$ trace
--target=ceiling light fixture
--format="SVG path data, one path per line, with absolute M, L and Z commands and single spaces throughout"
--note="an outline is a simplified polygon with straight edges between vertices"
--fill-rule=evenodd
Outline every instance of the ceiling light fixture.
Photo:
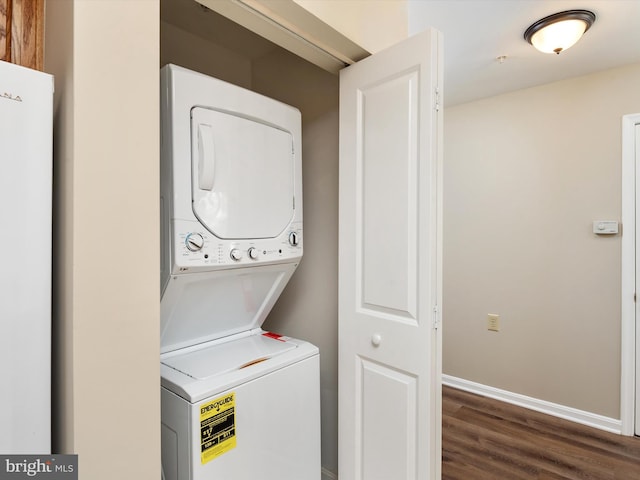
M 586 10 L 569 10 L 551 15 L 541 19 L 530 26 L 524 33 L 524 38 L 537 49 L 545 53 L 554 53 L 558 54 L 574 45 L 591 26 L 595 22 L 596 16 L 593 12 Z

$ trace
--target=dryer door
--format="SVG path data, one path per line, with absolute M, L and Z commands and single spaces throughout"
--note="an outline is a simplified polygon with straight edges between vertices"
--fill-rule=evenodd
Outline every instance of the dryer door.
M 198 219 L 214 236 L 223 239 L 244 239 L 275 238 L 285 230 L 294 216 L 294 162 L 292 134 L 275 126 L 228 112 L 194 106 L 191 113 L 192 191 L 193 212 Z

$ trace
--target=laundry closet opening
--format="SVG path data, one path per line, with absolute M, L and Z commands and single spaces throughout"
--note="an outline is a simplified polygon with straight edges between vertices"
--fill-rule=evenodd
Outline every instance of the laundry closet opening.
M 302 114 L 302 163 L 305 230 L 305 249 L 304 258 L 264 324 L 263 329 L 285 335 L 305 339 L 319 347 L 320 359 L 322 422 L 322 467 L 329 472 L 337 472 L 338 330 L 337 297 L 338 293 L 338 76 L 327 72 L 231 21 L 191 0 L 162 0 L 161 5 L 160 44 L 161 67 L 171 63 L 211 76 L 267 96 L 298 108 Z

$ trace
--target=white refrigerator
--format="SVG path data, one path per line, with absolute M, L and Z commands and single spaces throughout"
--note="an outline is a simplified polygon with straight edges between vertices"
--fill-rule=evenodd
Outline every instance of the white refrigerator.
M 51 454 L 51 290 L 52 248 L 52 157 L 53 77 L 48 74 L 0 61 L 0 327 L 0 454 Z

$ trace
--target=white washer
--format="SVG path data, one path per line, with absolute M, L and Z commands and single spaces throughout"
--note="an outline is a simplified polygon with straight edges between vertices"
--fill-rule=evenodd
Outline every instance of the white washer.
M 170 64 L 161 70 L 161 107 L 162 129 L 161 168 L 161 293 L 162 470 L 166 480 L 203 480 L 227 478 L 237 480 L 320 480 L 320 460 L 319 350 L 310 343 L 263 331 L 262 324 L 302 258 L 301 124 L 299 110 L 233 85 Z

